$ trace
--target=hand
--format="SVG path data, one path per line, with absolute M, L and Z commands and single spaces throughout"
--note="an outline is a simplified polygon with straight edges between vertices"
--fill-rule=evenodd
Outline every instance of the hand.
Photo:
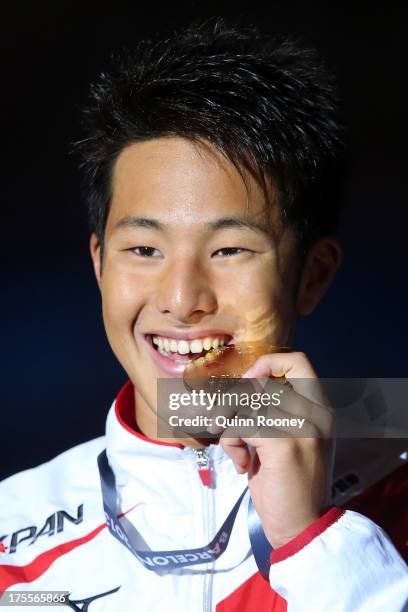
M 244 374 L 244 378 L 273 377 L 285 377 L 291 383 L 293 390 L 285 389 L 279 409 L 271 409 L 266 416 L 302 417 L 307 419 L 301 430 L 293 431 L 272 428 L 266 432 L 264 427 L 248 437 L 237 436 L 236 430 L 227 427 L 219 441 L 233 461 L 238 472 L 248 474 L 248 483 L 252 499 L 263 526 L 265 534 L 273 548 L 278 548 L 292 539 L 318 518 L 326 511 L 330 493 L 334 450 L 332 438 L 333 419 L 332 412 L 316 374 L 304 353 L 293 352 L 264 355 Z

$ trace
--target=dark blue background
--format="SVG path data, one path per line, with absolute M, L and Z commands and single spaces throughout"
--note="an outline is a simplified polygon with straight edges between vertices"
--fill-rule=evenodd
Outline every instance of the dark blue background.
M 73 2 L 22 3 L 3 11 L 0 40 L 2 64 L 2 139 L 6 154 L 1 185 L 2 197 L 3 294 L 2 339 L 2 421 L 0 478 L 43 461 L 72 445 L 103 433 L 106 412 L 126 376 L 111 352 L 104 335 L 99 298 L 88 254 L 88 237 L 75 162 L 68 154 L 69 143 L 78 137 L 79 109 L 84 100 L 88 83 L 105 64 L 110 51 L 156 31 L 163 31 L 218 14 L 229 16 L 244 15 L 248 22 L 258 23 L 265 31 L 293 33 L 316 46 L 337 70 L 350 129 L 352 167 L 346 191 L 346 205 L 339 231 L 346 255 L 335 284 L 317 311 L 299 324 L 297 347 L 308 353 L 322 376 L 406 376 L 407 251 L 406 158 L 408 97 L 406 75 L 407 51 L 407 11 L 394 5 L 387 11 L 370 3 L 284 2 L 200 2 L 128 4 L 118 1 L 113 3 Z

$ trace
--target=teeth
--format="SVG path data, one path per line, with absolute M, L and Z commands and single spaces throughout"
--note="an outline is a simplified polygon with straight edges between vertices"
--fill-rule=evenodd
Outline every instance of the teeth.
M 195 367 L 196 366 L 201 366 L 206 365 L 210 362 L 216 359 L 220 356 L 221 352 L 222 352 L 220 348 L 212 350 L 211 350 L 203 356 L 200 357 L 189 362 L 186 366 L 186 368 L 190 370 L 190 369 Z
M 182 340 L 178 342 L 177 348 L 177 352 L 182 355 L 188 354 L 190 351 L 190 347 L 188 342 L 184 340 Z
M 220 348 L 219 349 L 215 349 L 198 358 L 199 359 L 194 359 L 190 361 L 186 364 L 186 370 L 190 370 L 198 366 L 202 366 L 206 365 L 215 359 L 220 356 L 221 352 L 222 352 Z
M 221 351 L 220 349 L 216 349 L 207 353 L 204 357 L 206 361 L 211 361 L 215 359 L 220 355 Z
M 207 337 L 203 339 L 195 339 L 191 341 L 182 340 L 178 341 L 173 338 L 166 338 L 157 336 L 153 336 L 152 339 L 153 344 L 161 351 L 176 353 L 182 355 L 186 355 L 190 352 L 194 354 L 200 354 L 203 350 L 211 352 L 206 355 L 214 354 L 210 349 L 213 349 L 217 352 L 217 348 L 224 346 L 225 342 L 225 337 Z
M 209 350 L 212 346 L 212 339 L 210 338 L 205 338 L 203 343 L 203 347 L 205 350 Z
M 197 339 L 196 339 L 191 342 L 190 349 L 192 353 L 201 353 L 203 349 L 203 344 L 201 340 Z

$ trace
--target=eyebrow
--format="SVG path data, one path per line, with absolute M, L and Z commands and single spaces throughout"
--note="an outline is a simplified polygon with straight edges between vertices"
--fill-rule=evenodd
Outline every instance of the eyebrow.
M 266 224 L 257 222 L 248 218 L 232 216 L 230 217 L 221 218 L 204 224 L 205 229 L 213 231 L 218 231 L 224 229 L 249 229 L 255 231 L 260 232 L 269 236 L 268 228 Z M 160 231 L 165 231 L 166 227 L 163 223 L 151 218 L 132 216 L 128 216 L 119 220 L 114 229 L 127 228 L 148 228 Z
M 146 228 L 155 229 L 161 231 L 165 231 L 165 226 L 158 221 L 154 219 L 141 217 L 131 216 L 126 216 L 118 221 L 114 228 L 115 229 L 126 228 L 130 227 L 131 228 Z
M 233 228 L 244 229 L 248 229 L 270 235 L 269 234 L 267 225 L 264 223 L 257 222 L 251 219 L 244 217 L 239 217 L 233 216 L 219 219 L 215 221 L 204 224 L 209 229 L 215 231 L 223 229 Z

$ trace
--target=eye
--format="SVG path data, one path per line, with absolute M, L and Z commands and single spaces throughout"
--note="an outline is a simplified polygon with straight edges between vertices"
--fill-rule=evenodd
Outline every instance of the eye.
M 161 252 L 157 249 L 153 247 L 145 246 L 139 246 L 128 250 L 134 253 L 140 257 L 150 258 L 153 257 L 159 257 L 161 256 Z
M 236 247 L 228 247 L 217 250 L 212 256 L 223 257 L 229 257 L 245 252 L 250 252 L 249 249 L 242 248 Z

